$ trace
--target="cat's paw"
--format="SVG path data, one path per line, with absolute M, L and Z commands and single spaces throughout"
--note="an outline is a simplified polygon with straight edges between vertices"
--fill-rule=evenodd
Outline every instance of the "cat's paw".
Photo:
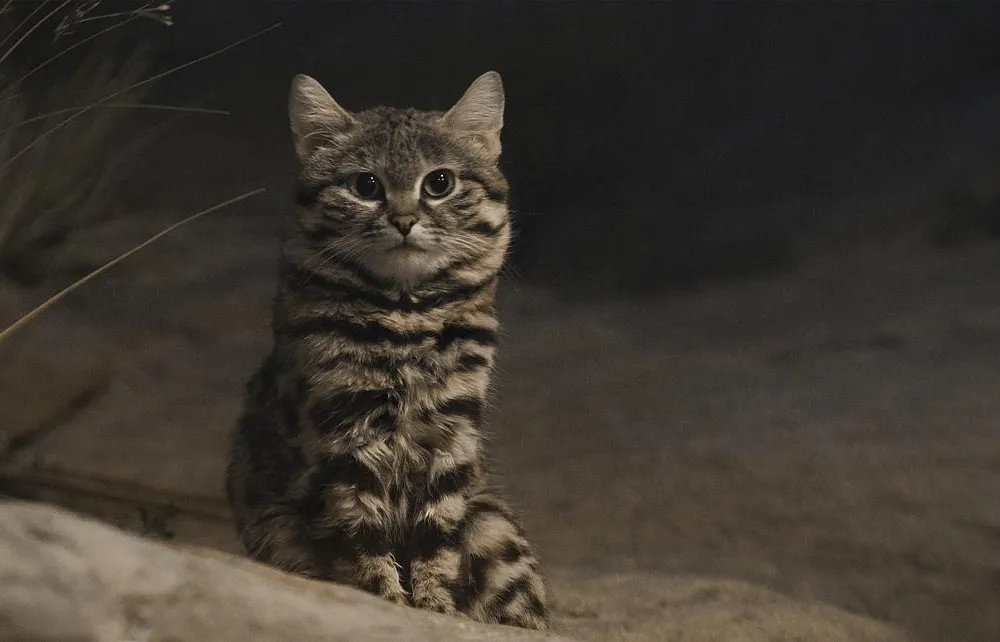
M 438 584 L 434 585 L 414 586 L 412 601 L 414 607 L 421 609 L 452 615 L 460 615 L 455 603 L 454 595 L 448 587 Z
M 384 591 L 378 594 L 382 599 L 401 606 L 408 606 L 409 602 L 406 593 L 400 589 L 396 590 Z

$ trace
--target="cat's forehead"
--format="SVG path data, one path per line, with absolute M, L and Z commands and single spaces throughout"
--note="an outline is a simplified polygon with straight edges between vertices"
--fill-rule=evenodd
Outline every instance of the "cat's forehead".
M 401 108 L 381 106 L 351 113 L 357 121 L 363 125 L 403 129 L 401 130 L 414 129 L 428 126 L 440 119 L 441 112 L 425 111 L 412 108 Z
M 383 165 L 407 166 L 421 161 L 434 163 L 454 159 L 458 152 L 452 139 L 441 125 L 440 113 L 415 110 L 379 107 L 354 114 L 357 121 L 357 133 L 353 140 L 356 154 Z

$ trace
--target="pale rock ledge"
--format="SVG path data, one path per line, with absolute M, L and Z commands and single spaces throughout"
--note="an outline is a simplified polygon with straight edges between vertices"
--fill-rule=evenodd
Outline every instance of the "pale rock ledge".
M 496 626 L 395 606 L 347 587 L 301 579 L 220 552 L 157 543 L 48 505 L 4 501 L 0 506 L 0 640 L 15 642 L 234 642 L 438 640 L 473 641 L 554 641 L 568 638 Z M 812 642 L 897 642 L 907 639 L 890 627 L 825 606 L 801 604 L 770 591 L 731 581 L 650 576 L 603 576 L 583 582 L 558 573 L 553 578 L 556 629 L 582 639 L 705 642 L 750 642 L 808 640 Z

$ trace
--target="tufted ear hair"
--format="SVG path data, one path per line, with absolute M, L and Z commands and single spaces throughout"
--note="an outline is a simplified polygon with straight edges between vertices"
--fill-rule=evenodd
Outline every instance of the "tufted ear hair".
M 355 123 L 355 119 L 335 101 L 319 82 L 307 75 L 299 74 L 293 78 L 289 100 L 289 115 L 295 148 L 298 158 L 303 162 L 319 147 L 325 142 L 329 142 L 337 133 L 350 127 Z
M 486 152 L 495 157 L 499 156 L 501 150 L 500 133 L 503 125 L 504 91 L 501 77 L 496 71 L 489 71 L 476 78 L 460 99 L 442 118 L 443 123 L 463 136 L 474 140 L 484 148 Z

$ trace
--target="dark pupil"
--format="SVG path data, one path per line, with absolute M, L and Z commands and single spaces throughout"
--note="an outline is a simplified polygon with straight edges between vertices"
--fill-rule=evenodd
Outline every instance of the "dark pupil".
M 442 171 L 432 173 L 429 178 L 428 185 L 429 191 L 433 194 L 442 194 L 448 189 L 449 183 L 447 174 Z
M 355 187 L 358 194 L 364 198 L 373 198 L 378 195 L 380 184 L 376 176 L 370 173 L 360 173 L 356 179 Z

